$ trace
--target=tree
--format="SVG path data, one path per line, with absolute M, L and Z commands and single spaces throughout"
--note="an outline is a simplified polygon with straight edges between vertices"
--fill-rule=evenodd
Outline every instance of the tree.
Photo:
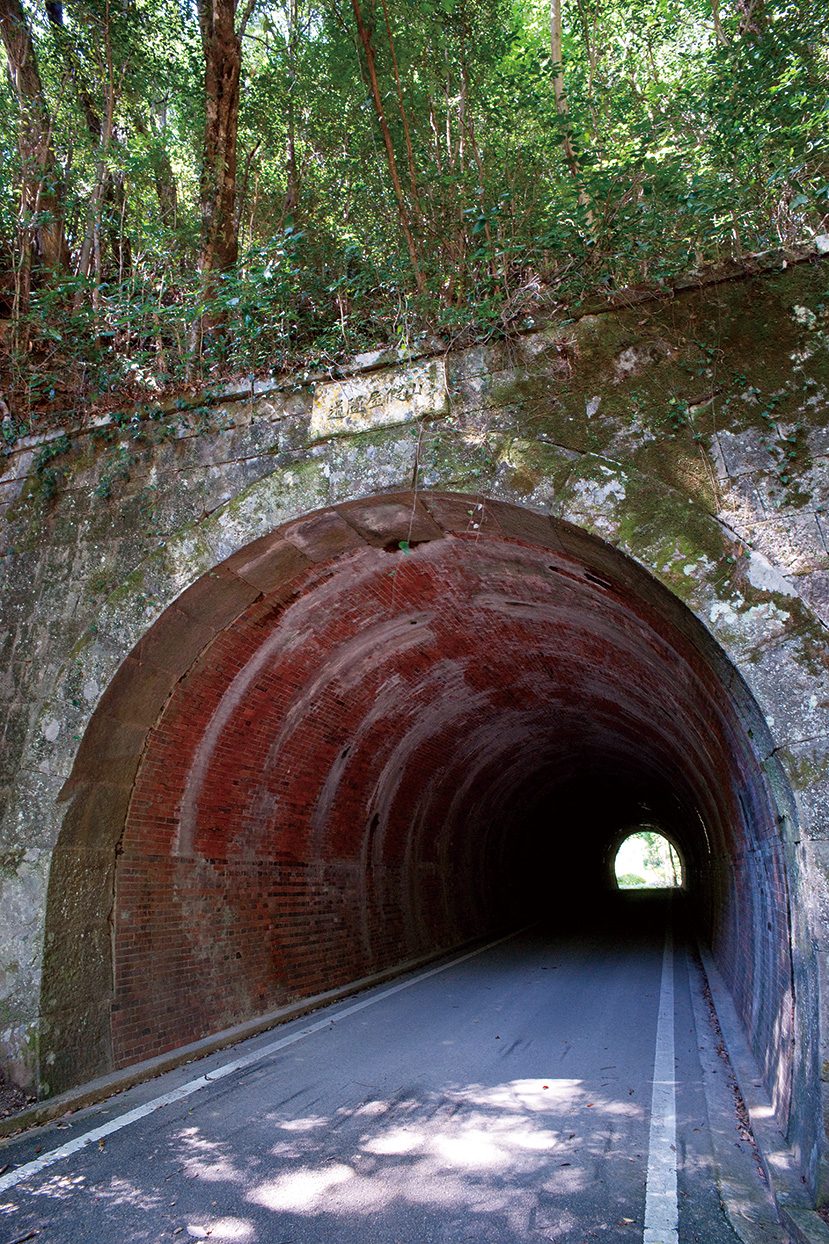
M 546 306 L 579 300 L 591 291 L 667 281 L 690 268 L 802 242 L 829 229 L 829 156 L 824 107 L 829 87 L 822 7 L 811 0 L 455 0 L 108 0 L 0 0 L 0 29 L 11 74 L 0 76 L 0 159 L 10 175 L 0 181 L 0 364 L 5 397 L 20 422 L 129 399 L 118 388 L 150 397 L 207 369 L 213 374 L 278 368 L 435 332 L 452 341 L 508 332 Z
M 248 0 L 237 22 L 238 0 L 197 0 L 204 65 L 204 134 L 200 184 L 201 233 L 198 265 L 202 284 L 202 296 L 209 302 L 216 297 L 219 288 L 217 277 L 232 270 L 238 259 L 239 220 L 236 209 L 237 181 L 237 156 L 243 36 L 258 0 Z M 201 353 L 203 333 L 217 329 L 224 319 L 223 313 L 212 310 L 200 318 L 196 353 Z
M 65 235 L 61 180 L 54 153 L 52 121 L 42 86 L 34 44 L 20 0 L 0 0 L 0 30 L 19 107 L 20 205 L 16 301 L 21 315 L 28 310 L 33 259 L 35 255 L 46 271 L 54 275 L 64 271 L 69 265 L 69 254 Z
M 389 173 L 393 188 L 401 227 L 406 243 L 417 287 L 421 292 L 424 288 L 424 279 L 400 178 L 392 139 L 379 86 L 372 37 L 363 17 L 360 0 L 352 0 L 352 6 L 363 51 L 376 115 L 383 139 Z
M 562 144 L 567 164 L 577 188 L 579 202 L 584 210 L 585 218 L 591 235 L 595 234 L 595 221 L 589 197 L 586 191 L 578 157 L 572 139 L 569 105 L 564 82 L 562 29 L 562 0 L 550 0 L 550 52 L 552 64 L 554 93 L 557 113 L 561 128 Z

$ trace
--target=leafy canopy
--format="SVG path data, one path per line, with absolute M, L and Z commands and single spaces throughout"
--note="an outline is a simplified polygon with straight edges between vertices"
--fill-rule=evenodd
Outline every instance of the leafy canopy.
M 206 111 L 202 46 L 195 0 L 27 0 L 25 10 L 42 82 L 70 262 L 61 274 L 35 274 L 28 301 L 20 293 L 23 247 L 38 223 L 20 209 L 27 156 L 20 141 L 22 105 L 8 76 L 0 80 L 0 160 L 9 174 L 0 183 L 0 356 L 13 428 L 67 417 L 108 393 L 138 397 L 233 372 L 275 371 L 437 331 L 452 340 L 510 330 L 546 302 L 575 302 L 589 291 L 668 280 L 676 274 L 760 250 L 799 243 L 824 229 L 829 202 L 829 81 L 824 6 L 803 0 L 565 0 L 560 64 L 552 59 L 549 7 L 540 0 L 362 0 L 362 14 L 373 48 L 378 89 L 401 189 L 398 202 L 353 5 L 341 0 L 261 0 L 244 30 L 234 214 L 241 259 L 206 289 L 199 263 L 201 165 Z M 221 329 L 199 342 L 193 328 L 209 313 Z M 563 73 L 564 102 L 557 103 L 553 78 Z

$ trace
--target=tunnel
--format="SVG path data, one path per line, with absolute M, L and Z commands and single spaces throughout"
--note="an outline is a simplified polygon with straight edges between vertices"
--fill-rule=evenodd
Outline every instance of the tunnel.
M 243 548 L 179 596 L 127 658 L 97 708 L 62 796 L 67 811 L 50 879 L 43 992 L 43 1074 L 48 1092 L 152 1057 L 304 998 L 520 925 L 598 919 L 611 889 L 609 861 L 630 826 L 647 822 L 667 833 L 682 857 L 686 903 L 700 936 L 713 950 L 783 1122 L 788 1118 L 797 1062 L 789 886 L 778 802 L 761 761 L 767 728 L 740 675 L 689 609 L 634 560 L 572 524 L 491 499 L 445 493 L 376 496 L 309 514 Z

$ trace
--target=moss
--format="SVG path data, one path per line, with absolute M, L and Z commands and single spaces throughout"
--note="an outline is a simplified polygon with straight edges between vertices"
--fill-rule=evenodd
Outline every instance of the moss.
M 796 754 L 786 747 L 781 747 L 778 754 L 785 768 L 788 779 L 795 790 L 805 790 L 829 779 L 829 753 L 818 756 L 814 752 L 809 755 L 802 753 Z
M 290 497 L 292 505 L 306 506 L 309 511 L 327 503 L 329 488 L 329 461 L 336 456 L 336 449 L 331 445 L 329 455 L 314 454 L 293 460 L 254 480 L 244 489 L 227 502 L 209 521 L 211 525 L 243 517 L 248 520 L 251 512 L 261 508 L 264 514 L 272 509 L 275 496 Z M 197 524 L 191 528 L 194 533 L 197 529 Z
M 686 496 L 669 488 L 654 488 L 650 480 L 634 474 L 627 481 L 625 497 L 619 508 L 617 540 L 640 560 L 646 560 L 681 599 L 691 596 L 691 587 L 702 579 L 720 590 L 722 578 L 730 578 L 729 545 L 721 529 L 708 513 Z
M 689 496 L 699 505 L 714 513 L 720 506 L 712 463 L 701 443 L 694 440 L 689 430 L 683 435 L 653 441 L 634 451 L 632 455 L 632 461 L 641 473 L 661 480 L 672 488 Z
M 644 542 L 655 548 L 680 545 L 683 556 L 704 557 L 716 562 L 727 553 L 727 545 L 719 528 L 709 515 L 693 504 L 686 496 L 668 489 L 655 489 L 640 479 L 635 481 L 626 496 L 626 511 L 622 530 L 635 542 Z
M 12 878 L 16 876 L 24 859 L 25 853 L 22 847 L 12 849 L 0 852 L 0 877 Z
M 123 579 L 119 584 L 106 598 L 104 606 L 108 614 L 119 614 L 125 618 L 127 613 L 127 606 L 139 602 L 147 603 L 148 597 L 143 591 L 146 575 L 146 566 L 142 565 L 138 567 Z M 93 622 L 84 632 L 73 646 L 69 654 L 70 659 L 75 659 L 97 638 L 99 628 L 97 622 Z M 88 582 L 86 586 L 90 596 L 94 596 L 94 591 Z M 100 616 L 101 604 L 97 601 L 97 608 Z M 92 600 L 91 605 L 96 607 L 96 602 Z
M 517 425 L 523 435 L 530 439 L 544 438 L 557 444 L 581 453 L 598 451 L 603 441 L 597 422 L 588 417 L 583 393 L 575 393 L 570 383 L 544 370 L 534 370 L 495 383 L 490 393 L 490 404 L 498 408 L 513 407 L 518 410 Z
M 118 606 L 124 604 L 135 596 L 143 586 L 145 581 L 145 567 L 138 567 L 126 577 L 110 595 L 107 601 L 108 606 Z
M 439 485 L 443 487 L 465 481 L 478 481 L 493 474 L 502 438 L 485 438 L 477 435 L 467 436 L 460 435 L 455 431 L 436 426 L 422 442 L 420 456 L 420 481 L 429 486 Z
M 826 628 L 812 615 L 806 615 L 803 610 L 793 640 L 797 649 L 796 660 L 808 673 L 818 681 L 819 686 L 825 687 L 829 670 L 829 646 L 826 641 L 829 636 Z M 829 698 L 824 696 L 823 705 L 829 704 Z
M 87 590 L 94 597 L 102 595 L 108 595 L 112 589 L 113 571 L 109 570 L 100 570 L 92 572 L 87 581 Z
M 576 459 L 561 448 L 544 442 L 514 439 L 497 447 L 493 440 L 494 455 L 499 465 L 500 471 L 505 473 L 504 480 L 508 488 L 519 496 L 529 497 L 543 484 L 556 495 L 564 490 L 568 478 L 573 470 Z

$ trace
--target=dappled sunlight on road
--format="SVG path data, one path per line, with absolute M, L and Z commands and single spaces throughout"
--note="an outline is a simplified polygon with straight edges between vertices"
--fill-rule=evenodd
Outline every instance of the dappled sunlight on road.
M 241 1244 L 255 1240 L 256 1234 L 254 1226 L 248 1221 L 235 1217 L 225 1217 L 217 1219 L 188 1223 L 188 1233 L 192 1238 L 200 1228 L 204 1231 L 205 1237 L 212 1240 L 233 1242 L 237 1241 Z
M 41 1244 L 66 1244 L 66 1237 L 49 1233 L 54 1206 L 67 1201 L 80 1222 L 97 1212 L 127 1216 L 129 1244 L 153 1244 L 200 1239 L 236 1244 L 377 1239 L 386 1244 L 410 1244 L 432 1238 L 479 1244 L 549 1241 L 559 1244 L 633 1241 L 641 1224 L 630 1209 L 642 1201 L 641 1154 L 631 1140 L 644 1115 L 622 1080 L 595 1089 L 595 1081 L 551 1076 L 466 1084 L 450 1083 L 431 1089 L 410 1084 L 387 1097 L 344 1083 L 339 1105 L 329 1113 L 317 1112 L 309 1099 L 258 1113 L 253 1106 L 233 1134 L 215 1140 L 210 1121 L 188 1119 L 155 1143 L 129 1178 L 110 1169 L 108 1145 L 90 1152 L 86 1173 L 53 1174 L 31 1189 L 24 1215 L 15 1217 L 15 1233 L 33 1229 Z M 609 1192 L 598 1213 L 588 1210 L 590 1189 L 611 1167 L 624 1173 L 620 1192 Z M 10 1203 L 0 1213 L 16 1213 Z
M 180 1146 L 180 1155 L 184 1171 L 187 1175 L 210 1182 L 227 1181 L 241 1181 L 242 1174 L 225 1152 L 225 1146 L 201 1136 L 198 1129 L 194 1127 L 189 1127 L 175 1134 Z
M 340 1186 L 356 1178 L 356 1173 L 351 1167 L 341 1164 L 334 1164 L 315 1171 L 306 1167 L 281 1176 L 273 1182 L 264 1184 L 249 1194 L 249 1199 L 270 1209 L 303 1213 L 319 1212 L 323 1207 L 329 1212 L 335 1212 L 340 1198 L 330 1196 Z
M 37 1191 L 39 1196 L 60 1200 L 68 1200 L 78 1191 L 86 1187 L 87 1181 L 86 1176 L 78 1174 L 55 1174 L 43 1180 Z M 13 1211 L 15 1207 L 12 1203 L 0 1203 L 0 1214 Z
M 34 1193 L 38 1205 L 75 1194 L 88 1203 L 140 1211 L 130 1233 L 131 1244 L 154 1244 L 161 1240 L 212 1240 L 238 1244 L 271 1244 L 276 1239 L 333 1241 L 367 1236 L 390 1242 L 420 1240 L 450 1229 L 452 1240 L 489 1244 L 524 1241 L 583 1242 L 636 1239 L 630 1204 L 640 1202 L 641 1154 L 633 1151 L 630 1134 L 644 1113 L 620 1085 L 618 1096 L 578 1078 L 535 1077 L 484 1084 L 451 1083 L 432 1090 L 409 1087 L 389 1097 L 369 1095 L 341 1105 L 328 1115 L 307 1110 L 292 1117 L 286 1107 L 253 1117 L 231 1137 L 211 1139 L 208 1123 L 180 1125 L 151 1155 L 139 1176 L 51 1176 Z M 624 1195 L 608 1196 L 599 1218 L 579 1210 L 580 1198 L 608 1164 L 629 1171 Z
M 631 1101 L 594 1093 L 579 1079 L 549 1078 L 509 1080 L 495 1085 L 451 1086 L 418 1099 L 411 1092 L 395 1100 L 370 1099 L 352 1107 L 340 1107 L 332 1118 L 269 1119 L 276 1131 L 289 1131 L 293 1141 L 288 1147 L 279 1139 L 269 1150 L 274 1166 L 268 1177 L 254 1182 L 246 1193 L 248 1202 L 277 1214 L 303 1217 L 324 1216 L 326 1221 L 415 1209 L 487 1216 L 487 1231 L 498 1223 L 510 1236 L 561 1239 L 571 1228 L 572 1213 L 556 1202 L 579 1193 L 593 1177 L 596 1161 L 634 1162 L 614 1123 L 642 1118 L 642 1108 Z M 359 1126 L 347 1154 L 344 1131 Z
M 130 1206 L 147 1211 L 154 1210 L 163 1205 L 163 1197 L 158 1191 L 141 1187 L 134 1181 L 119 1177 L 114 1177 L 105 1185 L 96 1189 L 96 1195 L 107 1200 L 110 1204 Z

